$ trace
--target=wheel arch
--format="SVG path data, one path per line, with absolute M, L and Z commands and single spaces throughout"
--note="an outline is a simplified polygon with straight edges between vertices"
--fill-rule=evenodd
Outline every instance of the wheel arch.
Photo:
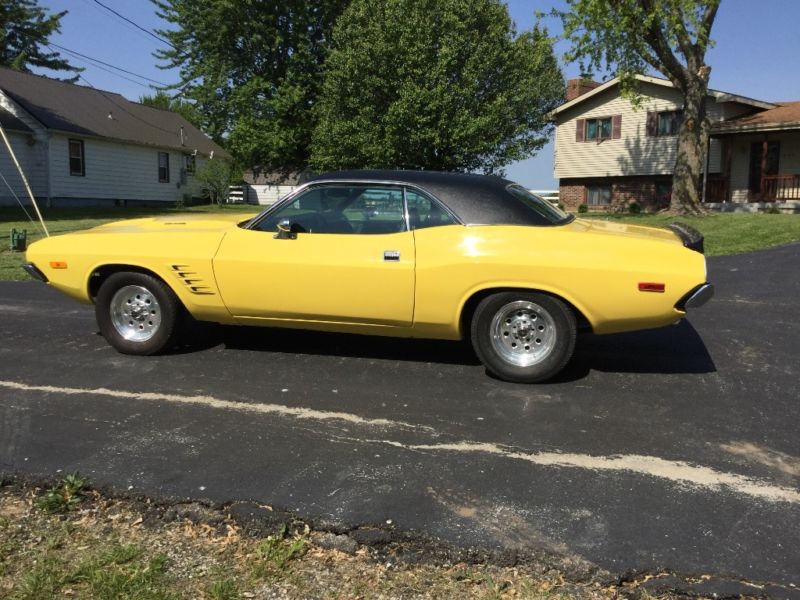
M 591 322 L 581 310 L 572 301 L 557 293 L 544 289 L 533 287 L 507 286 L 486 287 L 474 292 L 463 302 L 459 319 L 459 329 L 462 338 L 468 341 L 470 336 L 470 325 L 476 309 L 482 300 L 497 293 L 514 292 L 539 293 L 552 297 L 564 303 L 573 314 L 579 331 L 592 331 L 593 327 Z
M 160 281 L 172 291 L 179 300 L 181 304 L 185 307 L 184 299 L 181 296 L 180 290 L 169 284 L 163 276 L 151 269 L 137 265 L 118 263 L 112 263 L 97 266 L 93 268 L 88 278 L 87 287 L 87 293 L 93 304 L 94 303 L 98 292 L 104 281 L 106 281 L 111 275 L 122 272 L 132 272 L 144 274 L 152 277 Z

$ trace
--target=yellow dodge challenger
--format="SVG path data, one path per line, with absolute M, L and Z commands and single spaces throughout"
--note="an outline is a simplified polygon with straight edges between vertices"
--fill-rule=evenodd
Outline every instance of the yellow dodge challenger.
M 121 353 L 148 355 L 166 350 L 177 340 L 181 316 L 226 324 L 300 328 L 376 335 L 457 340 L 468 338 L 489 372 L 512 382 L 538 382 L 556 375 L 570 359 L 579 327 L 601 334 L 660 327 L 679 321 L 689 309 L 706 303 L 714 293 L 707 280 L 702 236 L 687 226 L 674 226 L 672 230 L 577 219 L 513 183 L 497 177 L 414 171 L 354 171 L 325 174 L 311 181 L 260 214 L 245 219 L 216 216 L 174 216 L 125 220 L 36 242 L 28 249 L 25 271 L 79 301 L 94 304 L 100 332 Z

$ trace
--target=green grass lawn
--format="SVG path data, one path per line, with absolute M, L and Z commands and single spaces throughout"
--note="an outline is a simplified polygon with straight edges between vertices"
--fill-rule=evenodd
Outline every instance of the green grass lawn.
M 800 215 L 785 214 L 737 213 L 713 214 L 701 217 L 680 217 L 661 215 L 578 215 L 594 219 L 603 219 L 640 225 L 660 227 L 677 221 L 687 223 L 705 235 L 705 250 L 707 256 L 714 256 L 736 254 L 800 241 Z
M 705 235 L 706 254 L 710 256 L 734 254 L 800 241 L 800 215 L 748 214 L 735 214 L 727 213 L 698 217 L 679 217 L 656 215 L 579 215 L 591 219 L 605 219 L 622 222 L 660 227 L 675 221 L 682 221 L 690 224 Z M 43 210 L 50 234 L 55 235 L 85 229 L 116 220 L 163 214 L 190 213 L 211 213 L 254 212 L 260 208 L 250 205 L 230 205 L 218 206 L 206 205 L 181 209 L 167 208 L 60 208 Z M 42 236 L 38 226 L 27 220 L 20 208 L 1 208 L 0 213 L 0 280 L 23 280 L 28 278 L 20 268 L 24 260 L 24 253 L 10 252 L 10 233 L 12 228 L 27 230 L 29 244 Z

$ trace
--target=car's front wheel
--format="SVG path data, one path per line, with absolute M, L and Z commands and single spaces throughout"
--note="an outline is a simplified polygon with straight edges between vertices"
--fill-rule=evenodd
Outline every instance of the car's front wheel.
M 491 295 L 481 301 L 475 311 L 471 324 L 471 340 L 476 353 L 487 369 L 496 376 L 507 381 L 522 383 L 532 383 L 549 379 L 561 371 L 571 357 L 575 347 L 576 323 L 572 311 L 560 300 L 546 294 L 530 292 L 504 292 Z
M 100 332 L 112 347 L 124 354 L 149 355 L 159 353 L 166 349 L 173 343 L 177 330 L 177 323 L 180 310 L 180 303 L 172 290 L 161 281 L 147 274 L 134 272 L 121 272 L 110 275 L 102 284 L 95 300 L 95 313 Z

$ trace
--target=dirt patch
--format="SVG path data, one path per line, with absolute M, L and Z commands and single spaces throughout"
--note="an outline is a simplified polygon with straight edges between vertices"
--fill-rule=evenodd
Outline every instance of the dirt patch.
M 66 512 L 51 514 L 40 507 L 44 489 L 30 483 L 7 481 L 0 487 L 0 598 L 86 597 L 145 598 L 538 598 L 594 598 L 713 597 L 714 581 L 681 577 L 668 573 L 632 574 L 618 579 L 580 559 L 545 551 L 456 549 L 411 533 L 375 526 L 349 527 L 340 523 L 308 523 L 274 507 L 252 503 L 212 506 L 201 503 L 167 503 L 145 498 L 119 498 L 90 489 L 82 491 L 81 501 Z M 764 589 L 742 582 L 725 582 L 738 596 L 765 597 Z M 692 591 L 692 586 L 707 585 L 706 595 Z

